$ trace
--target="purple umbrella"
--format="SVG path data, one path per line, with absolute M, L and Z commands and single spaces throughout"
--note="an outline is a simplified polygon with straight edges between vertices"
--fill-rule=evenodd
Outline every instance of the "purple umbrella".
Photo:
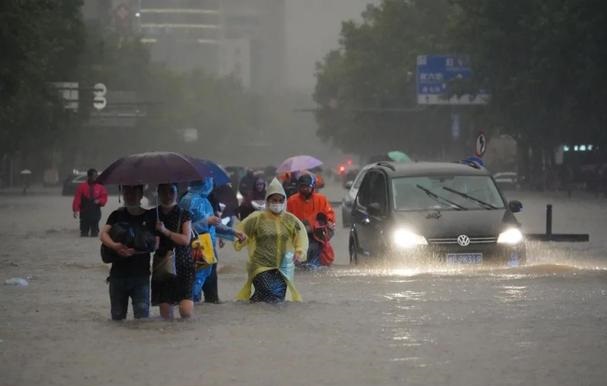
M 159 184 L 163 183 L 196 181 L 212 175 L 210 169 L 202 163 L 188 156 L 173 152 L 148 152 L 146 153 L 134 154 L 118 159 L 109 166 L 98 176 L 97 181 L 103 184 L 138 185 L 149 184 Z
M 305 170 L 312 169 L 319 166 L 323 164 L 323 162 L 313 157 L 306 155 L 297 155 L 289 158 L 282 162 L 277 169 L 277 173 L 285 173 Z

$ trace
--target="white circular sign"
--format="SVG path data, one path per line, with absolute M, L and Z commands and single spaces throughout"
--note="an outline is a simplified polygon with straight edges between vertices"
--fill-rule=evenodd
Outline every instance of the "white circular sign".
M 485 153 L 487 145 L 487 142 L 486 137 L 484 133 L 480 133 L 482 134 L 479 134 L 476 140 L 475 147 L 475 155 L 478 157 L 482 157 Z

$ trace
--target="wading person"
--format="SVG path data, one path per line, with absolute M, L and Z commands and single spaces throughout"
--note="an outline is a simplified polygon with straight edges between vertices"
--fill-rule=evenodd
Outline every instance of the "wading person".
M 154 213 L 141 208 L 140 203 L 143 196 L 143 185 L 136 186 L 123 186 L 122 193 L 124 201 L 124 207 L 118 209 L 111 213 L 101 231 L 100 236 L 101 243 L 111 251 L 104 257 L 104 261 L 112 263 L 108 280 L 111 309 L 111 319 L 116 320 L 124 320 L 127 316 L 129 297 L 131 300 L 134 319 L 145 318 L 149 317 L 150 299 L 150 252 L 157 246 L 158 238 L 154 236 L 156 219 Z M 120 228 L 132 230 L 133 239 L 130 244 L 123 238 L 116 235 Z M 137 240 L 144 240 L 142 244 L 148 242 L 145 246 L 138 245 Z M 146 234 L 134 234 L 139 232 L 145 232 Z
M 199 234 L 203 234 L 207 233 L 210 235 L 216 258 L 217 256 L 216 244 L 217 233 L 227 234 L 233 236 L 242 237 L 242 234 L 237 232 L 230 228 L 223 225 L 220 218 L 216 216 L 214 209 L 209 197 L 213 189 L 213 179 L 209 177 L 202 181 L 191 183 L 186 194 L 182 198 L 179 203 L 180 208 L 188 210 L 191 216 L 192 228 Z M 213 289 L 208 289 L 205 293 L 204 299 L 206 303 L 220 303 L 217 287 L 217 282 L 216 263 L 196 271 L 193 289 L 193 302 L 200 302 L 202 299 L 202 292 L 205 285 L 212 285 Z
M 266 191 L 266 183 L 263 177 L 258 177 L 255 182 L 255 184 L 252 189 L 244 198 L 243 201 L 237 210 L 237 217 L 242 221 L 249 215 L 260 208 L 259 207 L 255 207 L 254 202 L 261 202 L 265 201 Z
M 80 233 L 81 237 L 86 237 L 90 235 L 92 237 L 97 237 L 99 232 L 99 222 L 101 219 L 101 207 L 106 205 L 108 196 L 107 191 L 104 186 L 96 182 L 97 176 L 97 172 L 94 168 L 87 171 L 87 181 L 80 184 L 77 188 L 72 205 L 74 219 L 80 217 Z
M 298 179 L 298 193 L 293 195 L 288 199 L 287 210 L 298 218 L 305 226 L 309 241 L 309 246 L 306 266 L 310 268 L 316 268 L 321 265 L 330 265 L 332 258 L 320 260 L 323 254 L 328 255 L 332 253 L 332 249 L 329 243 L 331 237 L 335 226 L 335 214 L 325 195 L 315 192 L 315 185 L 314 176 L 307 174 L 303 174 Z M 323 236 L 319 237 L 321 233 Z
M 260 302 L 277 303 L 285 300 L 287 289 L 290 293 L 293 301 L 300 301 L 301 297 L 293 284 L 293 277 L 292 264 L 305 258 L 308 245 L 308 240 L 304 226 L 295 216 L 285 211 L 286 193 L 278 180 L 274 179 L 268 187 L 266 197 L 266 209 L 262 211 L 255 211 L 236 227 L 246 235 L 245 241 L 235 241 L 235 250 L 240 250 L 246 245 L 248 249 L 248 262 L 247 266 L 248 278 L 244 286 L 237 296 L 237 300 L 249 300 L 253 302 Z M 255 292 L 251 295 L 252 286 Z
M 155 255 L 154 262 L 155 271 L 152 276 L 152 305 L 159 306 L 161 317 L 168 320 L 173 318 L 173 306 L 178 305 L 180 316 L 184 318 L 192 317 L 193 311 L 192 289 L 195 277 L 195 270 L 190 248 L 191 232 L 191 218 L 189 212 L 180 208 L 177 204 L 177 184 L 160 184 L 158 188 L 158 194 L 159 206 L 153 210 L 158 217 L 156 223 L 156 231 L 160 238 L 159 247 Z M 172 253 L 174 257 L 174 274 L 159 276 L 157 267 L 160 260 L 165 259 Z

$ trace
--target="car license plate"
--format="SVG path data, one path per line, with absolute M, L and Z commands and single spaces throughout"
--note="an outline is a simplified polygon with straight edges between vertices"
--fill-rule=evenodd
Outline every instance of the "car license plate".
M 482 263 L 482 253 L 448 253 L 446 259 L 447 263 L 454 264 L 478 264 Z

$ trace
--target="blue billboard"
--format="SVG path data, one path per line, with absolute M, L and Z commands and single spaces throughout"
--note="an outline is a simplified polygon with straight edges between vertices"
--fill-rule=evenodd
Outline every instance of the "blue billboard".
M 485 92 L 480 92 L 474 95 L 468 94 L 449 97 L 449 85 L 450 81 L 458 79 L 467 79 L 471 77 L 472 72 L 469 66 L 467 57 L 463 56 L 449 55 L 421 55 L 417 57 L 417 71 L 416 75 L 417 91 L 417 98 L 418 104 L 461 105 L 473 105 L 486 104 L 490 96 Z

